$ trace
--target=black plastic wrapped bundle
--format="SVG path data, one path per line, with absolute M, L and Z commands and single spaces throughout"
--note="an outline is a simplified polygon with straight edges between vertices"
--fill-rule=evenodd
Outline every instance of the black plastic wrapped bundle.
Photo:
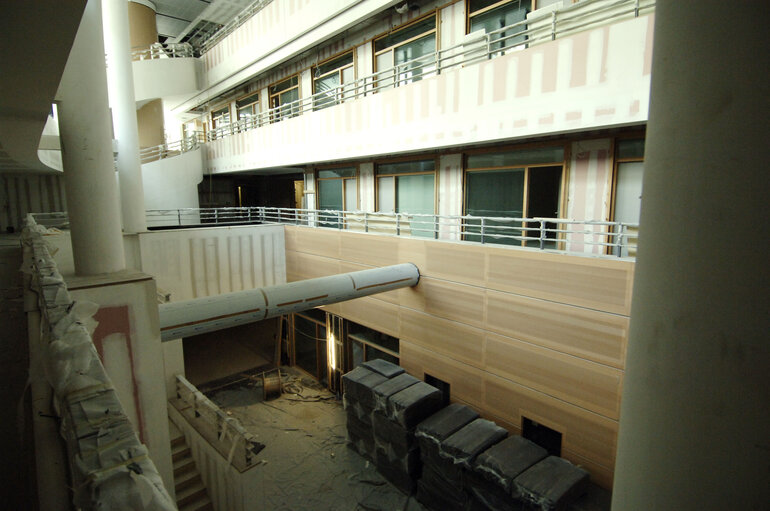
M 402 373 L 391 378 L 373 388 L 374 400 L 374 409 L 387 415 L 388 405 L 388 401 L 390 396 L 407 388 L 421 381 L 406 373 Z
M 382 375 L 372 371 L 362 366 L 360 366 L 342 376 L 343 381 L 344 391 L 347 402 L 351 405 L 359 404 L 370 411 L 374 409 L 374 403 L 373 388 L 387 380 L 388 378 Z
M 415 434 L 420 447 L 424 462 L 428 463 L 430 459 L 438 459 L 439 446 L 441 442 L 471 422 L 479 417 L 479 414 L 470 408 L 464 405 L 455 403 L 449 405 L 423 421 L 416 427 Z
M 389 379 L 404 373 L 405 371 L 402 367 L 382 359 L 374 359 L 361 364 L 361 366 L 366 368 Z
M 514 479 L 512 489 L 512 496 L 520 501 L 526 510 L 549 511 L 561 511 L 587 491 L 589 482 L 589 474 L 583 469 L 574 465 L 562 458 L 554 456 L 549 456 L 533 466 Z
M 414 429 L 419 423 L 439 410 L 442 406 L 442 396 L 441 391 L 430 385 L 423 382 L 418 382 L 390 396 L 388 400 L 388 417 L 399 424 L 406 429 Z
M 470 469 L 473 461 L 477 455 L 504 439 L 508 434 L 506 430 L 489 420 L 479 418 L 462 428 L 442 442 L 440 446 L 440 456 L 449 459 L 455 464 Z

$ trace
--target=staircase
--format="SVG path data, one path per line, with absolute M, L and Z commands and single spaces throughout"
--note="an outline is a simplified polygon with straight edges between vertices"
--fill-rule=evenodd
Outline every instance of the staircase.
M 177 508 L 181 511 L 214 511 L 213 505 L 209 497 L 189 448 L 182 433 L 170 422 L 172 456 L 176 498 Z

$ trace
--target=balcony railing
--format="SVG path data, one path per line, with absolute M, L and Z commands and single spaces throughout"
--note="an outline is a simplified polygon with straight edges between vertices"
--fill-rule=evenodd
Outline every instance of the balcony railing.
M 237 419 L 229 416 L 211 401 L 192 384 L 181 375 L 176 375 L 176 400 L 171 400 L 172 404 L 219 453 L 232 465 L 241 472 L 252 466 L 256 463 L 256 456 L 265 446 L 249 433 Z
M 208 51 L 220 41 L 232 33 L 267 5 L 273 0 L 256 0 L 244 9 L 234 18 L 225 25 L 198 44 L 200 53 L 202 54 Z
M 147 210 L 148 227 L 164 226 L 223 225 L 258 223 L 274 223 L 353 231 L 456 241 L 529 247 L 542 250 L 575 251 L 583 252 L 586 247 L 597 247 L 602 254 L 622 257 L 635 256 L 638 233 L 638 224 L 615 222 L 536 217 L 532 218 L 492 217 L 351 211 L 319 210 L 259 207 L 213 208 L 154 210 Z
M 349 101 L 384 90 L 402 86 L 460 67 L 524 49 L 529 46 L 563 37 L 622 17 L 636 17 L 655 8 L 655 0 L 584 0 L 539 18 L 518 22 L 487 33 L 469 34 L 463 43 L 422 56 L 409 61 L 338 86 L 265 111 L 253 116 L 207 131 L 207 137 L 209 141 L 246 131 Z
M 153 43 L 148 47 L 132 49 L 131 54 L 133 61 L 173 58 L 189 58 L 194 57 L 193 47 L 187 43 Z
M 204 141 L 203 132 L 196 132 L 186 138 L 172 142 L 165 143 L 157 146 L 140 149 L 140 156 L 142 164 L 148 163 L 162 159 L 172 157 L 198 148 Z

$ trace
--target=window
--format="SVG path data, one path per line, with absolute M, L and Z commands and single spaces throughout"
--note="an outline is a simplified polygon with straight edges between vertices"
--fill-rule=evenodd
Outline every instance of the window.
M 430 159 L 392 163 L 378 164 L 376 168 L 377 186 L 377 209 L 381 212 L 393 212 L 414 215 L 433 215 L 435 211 L 435 159 Z M 401 229 L 409 229 L 411 236 L 434 237 L 434 219 L 421 216 L 410 217 L 407 225 L 401 225 Z
M 318 209 L 323 210 L 346 211 L 352 211 L 357 209 L 357 180 L 355 167 L 343 167 L 317 170 L 317 193 Z M 322 213 L 319 219 L 320 226 L 336 228 L 340 227 L 337 216 L 324 218 Z
M 220 128 L 229 124 L 230 122 L 230 105 L 228 104 L 218 109 L 212 110 L 211 117 L 212 129 Z
M 293 117 L 300 114 L 300 110 L 297 102 L 299 99 L 299 80 L 298 76 L 294 76 L 269 87 L 270 94 L 269 99 L 271 109 L 278 109 L 272 111 L 271 118 L 271 122 L 276 122 L 288 117 Z
M 353 56 L 353 52 L 350 52 L 320 65 L 313 69 L 313 84 L 315 97 L 313 106 L 314 110 L 325 108 L 340 103 L 345 99 L 353 97 L 354 91 L 354 87 L 352 83 L 355 79 Z
M 351 322 L 347 322 L 348 326 L 348 360 L 350 360 L 350 366 L 346 369 L 351 370 L 367 360 L 383 359 L 395 364 L 399 364 L 399 339 L 377 331 L 359 324 Z
M 516 239 L 511 236 L 541 238 L 540 222 L 523 222 L 519 220 L 502 220 L 506 218 L 516 219 L 541 217 L 554 218 L 559 216 L 564 163 L 564 146 L 553 146 L 492 153 L 481 153 L 468 155 L 466 161 L 465 192 L 465 214 L 472 216 L 494 217 L 498 220 L 484 220 L 483 229 L 481 220 L 471 219 L 466 220 L 466 240 L 472 241 L 522 246 L 540 246 L 540 239 L 526 240 Z M 544 248 L 556 248 L 556 233 L 547 232 Z M 556 223 L 545 223 L 547 229 L 555 229 Z
M 525 20 L 528 12 L 532 10 L 532 0 L 470 0 L 468 11 L 468 33 L 482 30 L 486 33 L 493 33 L 490 37 L 491 49 L 495 50 L 514 47 L 523 43 L 526 39 L 526 35 L 517 35 L 526 30 Z M 509 30 L 501 31 L 500 29 L 514 24 L 518 24 Z
M 319 309 L 313 309 L 300 313 L 294 314 L 292 319 L 293 329 L 293 348 L 295 363 L 304 370 L 313 376 L 320 382 L 324 384 L 328 383 L 326 323 L 326 313 Z
M 432 55 L 436 50 L 436 16 L 433 14 L 429 16 L 398 29 L 385 36 L 374 41 L 375 57 L 375 69 L 378 73 L 378 86 L 387 88 L 417 81 L 435 71 L 435 59 Z M 393 67 L 393 74 L 385 72 Z
M 239 123 L 246 127 L 252 127 L 256 125 L 260 109 L 259 106 L 259 93 L 255 93 L 237 100 L 236 101 L 236 105 L 237 119 Z
M 645 139 L 623 139 L 616 142 L 616 149 L 613 210 L 613 221 L 634 224 L 639 224 L 642 192 L 642 185 L 644 165 L 643 160 Z M 636 238 L 638 234 L 638 228 L 628 227 L 625 231 L 628 236 L 623 247 L 613 247 L 613 253 L 624 257 L 629 256 L 635 256 L 636 250 Z

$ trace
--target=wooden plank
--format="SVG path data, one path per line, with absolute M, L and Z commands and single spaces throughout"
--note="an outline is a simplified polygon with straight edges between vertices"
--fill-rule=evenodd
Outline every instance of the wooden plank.
M 483 367 L 484 349 L 484 332 L 480 329 L 475 328 L 452 321 L 439 318 L 406 308 L 400 308 L 401 329 L 398 337 L 425 348 L 479 368 Z
M 623 371 L 520 341 L 489 333 L 486 340 L 485 361 L 485 369 L 494 374 L 585 408 L 615 420 L 619 418 L 620 397 Z
M 499 334 L 529 342 L 617 368 L 624 368 L 629 322 L 627 317 L 547 301 L 487 290 L 486 319 L 486 330 Z
M 399 329 L 399 307 L 381 300 L 377 300 L 371 297 L 365 297 L 339 303 L 340 311 L 340 315 L 345 318 L 394 337 L 398 337 Z
M 400 304 L 405 307 L 413 309 L 446 319 L 457 321 L 478 328 L 484 328 L 485 291 L 481 288 L 447 281 L 439 280 L 426 276 L 422 276 L 417 286 L 410 288 L 404 288 L 399 291 Z
M 630 313 L 630 288 L 632 281 L 633 262 L 628 261 L 583 257 L 575 255 L 557 254 L 488 247 L 489 255 L 489 264 L 486 284 L 488 288 L 503 291 L 625 315 Z

